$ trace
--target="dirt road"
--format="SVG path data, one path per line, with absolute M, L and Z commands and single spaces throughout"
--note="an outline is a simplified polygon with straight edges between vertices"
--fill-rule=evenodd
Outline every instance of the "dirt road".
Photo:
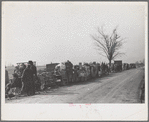
M 89 81 L 80 83 L 77 83 L 69 86 L 65 86 L 54 89 L 49 90 L 48 93 L 43 93 L 34 96 L 28 97 L 21 97 L 17 99 L 10 100 L 6 100 L 6 103 L 138 103 L 139 101 L 139 88 L 144 72 L 143 68 L 138 68 L 136 69 L 132 69 L 128 70 L 118 73 L 112 73 L 109 75 L 102 78 L 93 79 Z

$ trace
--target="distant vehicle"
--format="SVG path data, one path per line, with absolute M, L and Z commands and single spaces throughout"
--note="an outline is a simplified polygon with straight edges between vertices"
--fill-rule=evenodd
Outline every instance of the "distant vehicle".
M 134 63 L 130 63 L 130 68 L 136 68 L 136 64 Z
M 122 71 L 122 60 L 115 60 L 114 62 L 115 68 L 116 73 L 117 72 Z

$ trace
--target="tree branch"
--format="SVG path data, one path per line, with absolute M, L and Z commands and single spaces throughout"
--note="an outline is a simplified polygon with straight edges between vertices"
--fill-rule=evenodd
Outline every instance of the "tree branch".
M 124 54 L 124 53 L 117 52 L 113 57 L 112 60 L 116 58 L 116 57 Z
M 97 39 L 92 35 L 90 36 L 96 41 L 108 52 L 106 46 L 100 42 L 101 41 Z
M 117 27 L 119 26 L 116 26 L 113 30 L 112 34 L 110 36 L 105 34 L 103 30 L 103 27 L 101 27 L 101 30 L 98 26 L 97 30 L 99 34 L 99 36 L 95 36 L 91 35 L 91 36 L 96 43 L 95 46 L 96 46 L 98 51 L 100 51 L 99 54 L 103 56 L 109 58 L 107 59 L 112 60 L 118 56 L 122 55 L 123 54 L 125 53 L 120 53 L 119 50 L 123 45 L 123 40 L 125 40 L 120 38 L 122 37 L 117 34 Z M 106 55 L 103 55 L 104 54 Z
M 102 50 L 106 55 L 108 58 L 108 54 L 107 50 L 106 50 L 102 47 L 101 47 L 96 41 L 95 46 L 99 47 L 98 50 L 102 49 Z

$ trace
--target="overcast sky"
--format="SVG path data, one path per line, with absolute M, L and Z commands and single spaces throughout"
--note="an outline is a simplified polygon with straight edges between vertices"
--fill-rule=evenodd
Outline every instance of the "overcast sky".
M 122 3 L 84 2 L 83 3 L 79 2 L 39 2 L 3 2 L 3 9 L 2 14 L 3 24 L 2 22 L 3 30 L 3 40 L 2 40 L 5 44 L 5 61 L 7 64 L 11 63 L 15 65 L 18 62 L 24 62 L 30 60 L 37 61 L 37 65 L 44 65 L 48 63 L 55 62 L 59 63 L 68 60 L 75 64 L 79 62 L 90 62 L 95 61 L 100 62 L 104 61 L 108 62 L 108 60 L 98 54 L 94 47 L 94 42 L 90 35 L 91 34 L 97 34 L 97 27 L 104 26 L 105 32 L 111 34 L 112 30 L 118 25 L 118 33 L 121 37 L 126 38 L 125 43 L 121 51 L 126 53 L 123 57 L 117 58 L 129 63 L 138 61 L 142 60 L 145 56 L 145 20 L 147 16 L 145 12 L 145 8 L 147 4 L 135 3 Z

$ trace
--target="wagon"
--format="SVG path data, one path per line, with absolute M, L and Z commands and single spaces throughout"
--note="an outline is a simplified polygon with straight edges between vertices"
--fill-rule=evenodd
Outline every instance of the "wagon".
M 42 90 L 48 87 L 51 87 L 56 85 L 55 82 L 54 72 L 55 66 L 59 63 L 55 63 L 53 64 L 52 62 L 51 64 L 47 64 L 46 66 L 46 70 L 38 74 L 38 77 L 41 83 L 41 88 Z
M 46 71 L 41 73 L 41 74 L 38 75 L 41 81 L 42 86 L 41 84 L 42 89 L 44 89 L 46 87 L 54 87 L 60 85 L 65 85 L 67 81 L 66 74 L 65 70 L 63 70 L 59 72 L 57 72 L 55 68 L 59 63 L 52 63 L 50 64 L 46 64 Z

